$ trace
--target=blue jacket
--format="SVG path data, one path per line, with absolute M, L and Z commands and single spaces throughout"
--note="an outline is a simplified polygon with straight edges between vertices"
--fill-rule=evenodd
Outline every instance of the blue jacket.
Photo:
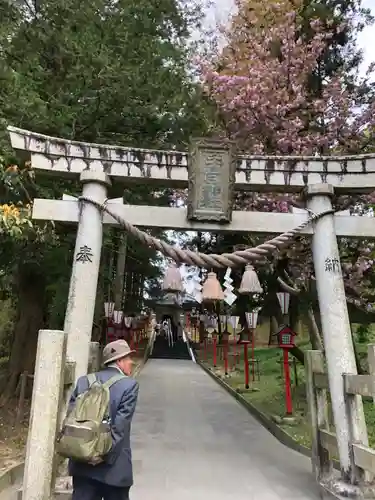
M 138 396 L 139 385 L 135 380 L 130 377 L 126 377 L 114 383 L 110 388 L 110 414 L 112 430 L 113 445 L 109 454 L 104 457 L 104 462 L 95 466 L 72 460 L 69 461 L 69 472 L 71 476 L 82 476 L 90 478 L 106 484 L 118 487 L 130 487 L 133 483 L 132 458 L 131 454 L 130 441 L 131 422 L 135 409 Z M 76 387 L 71 398 L 69 408 L 73 405 L 77 396 L 88 389 L 88 381 L 86 375 L 78 379 Z M 98 379 L 103 383 L 118 373 L 117 367 L 108 367 L 96 374 Z

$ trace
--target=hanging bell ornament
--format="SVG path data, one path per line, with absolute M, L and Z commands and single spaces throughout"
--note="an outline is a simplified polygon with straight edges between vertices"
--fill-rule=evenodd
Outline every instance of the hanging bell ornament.
M 202 301 L 207 302 L 221 301 L 224 300 L 224 293 L 221 286 L 218 280 L 215 272 L 209 272 L 206 280 L 203 285 L 202 290 Z
M 113 318 L 115 303 L 113 302 L 105 302 L 104 305 L 105 314 L 105 318 L 108 320 Z
M 238 291 L 241 294 L 245 295 L 250 294 L 263 293 L 263 290 L 260 284 L 256 271 L 251 264 L 246 265 L 244 274 L 243 274 L 240 287 Z
M 181 275 L 179 270 L 175 264 L 171 264 L 167 269 L 164 277 L 162 286 L 162 290 L 166 292 L 183 292 L 183 287 Z

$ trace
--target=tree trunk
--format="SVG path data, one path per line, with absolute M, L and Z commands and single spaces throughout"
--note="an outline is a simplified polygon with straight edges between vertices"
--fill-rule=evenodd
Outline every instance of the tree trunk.
M 304 351 L 298 347 L 296 346 L 289 350 L 291 355 L 292 355 L 303 365 L 305 364 Z
M 125 269 L 127 249 L 127 237 L 126 235 L 122 237 L 117 258 L 116 269 L 116 274 L 114 284 L 114 294 L 115 310 L 123 310 L 124 294 L 124 283 Z
M 20 374 L 25 371 L 31 374 L 34 372 L 38 333 L 44 326 L 45 279 L 41 270 L 29 265 L 21 265 L 18 270 L 18 313 L 14 331 L 14 338 L 10 357 L 8 382 L 2 396 L 2 403 L 6 402 L 11 396 L 15 394 Z
M 124 310 L 129 314 L 134 312 L 133 307 L 132 300 L 133 300 L 132 296 L 133 290 L 133 272 L 131 268 L 132 266 L 132 261 L 131 259 L 127 259 L 127 268 L 125 272 L 125 301 Z
M 106 302 L 105 297 L 102 275 L 99 275 L 99 279 L 97 289 L 97 293 L 96 297 L 94 315 L 93 336 L 92 340 L 100 342 L 102 340 L 102 336 L 104 313 L 104 303 Z
M 324 352 L 324 348 L 321 336 L 312 307 L 309 307 L 308 311 L 307 312 L 307 317 L 309 333 L 310 341 L 313 349 L 315 350 L 319 350 L 323 352 Z
M 353 333 L 352 335 L 352 339 L 353 347 L 355 358 L 356 365 L 358 374 L 361 375 L 365 374 L 365 372 L 363 368 L 362 367 L 361 362 L 356 344 L 353 337 Z
M 297 333 L 299 319 L 299 315 L 298 306 L 299 302 L 298 297 L 293 296 L 290 305 L 290 315 L 289 313 L 290 321 L 290 325 L 291 329 Z M 303 366 L 305 362 L 304 351 L 297 346 L 293 347 L 295 348 L 290 349 L 290 352 Z
M 279 324 L 275 316 L 272 315 L 270 318 L 270 323 L 269 340 L 268 345 L 270 346 L 276 343 L 277 345 L 277 340 L 274 339 L 274 338 L 278 331 L 278 328 Z
M 320 312 L 319 308 L 314 308 L 314 306 L 312 306 L 312 310 L 314 318 L 315 318 L 315 322 L 317 326 L 318 331 L 322 333 L 323 332 L 322 327 Z
M 139 312 L 140 305 L 140 300 L 139 295 L 140 291 L 141 277 L 139 273 L 137 271 L 134 276 L 134 286 L 133 290 L 134 296 L 134 311 L 137 315 Z

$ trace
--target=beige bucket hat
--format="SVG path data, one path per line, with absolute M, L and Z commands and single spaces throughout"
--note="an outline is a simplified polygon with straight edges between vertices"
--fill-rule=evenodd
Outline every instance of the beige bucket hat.
M 127 342 L 123 338 L 115 341 L 111 342 L 104 347 L 103 352 L 103 364 L 108 364 L 117 360 L 125 357 L 135 353 L 135 350 L 131 350 Z

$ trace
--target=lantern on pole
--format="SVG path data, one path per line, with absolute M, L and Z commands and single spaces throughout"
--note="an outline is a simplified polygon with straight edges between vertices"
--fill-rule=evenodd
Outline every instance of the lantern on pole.
M 114 329 L 113 319 L 115 304 L 114 302 L 105 302 L 104 305 L 104 312 L 106 321 L 105 322 L 105 329 L 106 343 L 110 342 L 114 340 L 115 340 L 115 327 Z
M 228 375 L 228 366 L 229 344 L 229 340 L 230 332 L 229 334 L 228 324 L 230 316 L 227 314 L 225 315 L 220 315 L 220 320 L 222 335 L 223 356 L 224 366 L 225 375 Z
M 133 317 L 131 316 L 124 316 L 123 319 L 124 327 L 125 331 L 125 335 L 126 339 L 129 344 L 131 343 L 132 333 L 132 323 Z
M 234 343 L 233 344 L 233 369 L 235 368 L 237 360 L 237 328 L 239 321 L 239 316 L 230 316 L 229 318 L 229 322 L 232 328 L 233 334 Z
M 123 312 L 121 311 L 114 310 L 113 313 L 113 320 L 115 324 L 121 324 L 122 322 L 123 316 Z
M 113 321 L 114 333 L 115 339 L 122 338 L 126 337 L 125 336 L 125 331 L 123 317 L 123 311 L 114 310 L 113 312 L 112 321 Z
M 115 303 L 113 302 L 105 302 L 104 305 L 105 317 L 108 321 L 109 320 L 113 318 L 114 309 L 115 307 Z
M 233 334 L 236 335 L 236 331 L 238 326 L 239 318 L 239 316 L 231 316 L 233 315 L 229 316 L 229 322 L 233 330 Z
M 284 316 L 288 314 L 290 301 L 290 294 L 286 292 L 279 292 L 278 291 L 277 296 L 281 309 L 282 313 Z
M 250 329 L 255 329 L 257 325 L 259 308 L 258 308 L 250 312 L 245 313 L 247 325 Z
M 257 324 L 258 319 L 258 315 L 260 308 L 257 308 L 251 312 L 245 313 L 246 317 L 247 324 L 252 333 L 252 338 L 251 343 L 252 341 L 252 380 L 254 383 L 255 379 L 255 332 Z
M 194 342 L 196 343 L 200 343 L 199 332 L 199 320 L 200 314 L 198 310 L 197 310 L 193 307 L 191 311 L 190 317 L 190 321 L 191 327 L 194 332 Z
M 219 281 L 218 281 L 216 273 L 212 272 L 209 272 L 206 280 L 203 285 L 202 290 L 202 302 L 214 303 L 219 301 L 223 301 L 225 297 L 221 286 Z M 207 327 L 206 329 L 209 333 L 211 328 L 213 346 L 213 364 L 216 368 L 217 360 L 217 322 L 220 321 L 216 314 L 213 314 L 210 319 L 216 321 L 216 328 L 212 328 Z
M 289 293 L 287 292 L 277 292 L 276 294 L 278 302 L 279 303 L 282 315 L 282 321 L 280 327 L 280 328 L 289 324 L 289 317 L 290 297 L 291 297 Z M 275 341 L 277 341 L 277 333 L 273 335 L 272 336 L 272 345 L 275 345 Z
M 228 316 L 223 314 L 224 315 L 220 315 L 219 318 L 222 332 L 223 331 L 227 330 L 227 320 Z
M 244 339 L 239 342 L 243 345 L 244 353 L 244 363 L 245 383 L 245 388 L 249 390 L 249 367 L 248 350 L 248 346 L 250 342 L 249 340 L 245 339 Z
M 211 336 L 212 340 L 213 366 L 216 367 L 217 361 L 217 342 L 218 320 L 216 314 L 211 314 L 206 310 L 203 319 L 205 332 L 206 332 Z M 205 335 L 205 360 L 207 357 L 207 338 Z
M 285 393 L 286 411 L 287 415 L 291 415 L 293 411 L 292 407 L 291 384 L 290 376 L 289 357 L 289 350 L 295 346 L 295 339 L 296 333 L 289 327 L 283 327 L 278 333 L 278 340 L 279 346 L 283 351 L 283 365 L 284 373 Z
M 284 326 L 278 333 L 278 342 L 279 346 L 283 351 L 283 365 L 285 389 L 285 393 L 286 411 L 287 415 L 292 415 L 292 410 L 291 383 L 290 378 L 289 355 L 289 350 L 294 347 L 294 338 L 296 334 L 288 326 Z M 287 292 L 278 292 L 277 296 L 285 323 L 288 323 L 288 316 L 290 301 L 290 294 Z

